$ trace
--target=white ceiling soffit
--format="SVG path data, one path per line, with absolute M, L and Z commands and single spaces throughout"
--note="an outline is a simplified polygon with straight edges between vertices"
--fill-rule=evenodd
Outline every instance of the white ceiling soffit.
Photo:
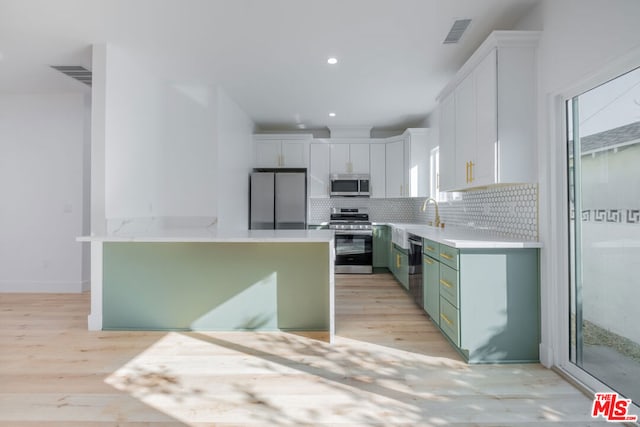
M 359 126 L 390 130 L 419 125 L 434 108 L 436 96 L 457 70 L 492 30 L 510 30 L 541 0 L 325 0 L 316 2 L 295 0 L 0 0 L 0 93 L 69 91 L 88 92 L 92 89 L 52 69 L 50 65 L 77 65 L 91 71 L 91 44 L 106 42 L 132 51 L 149 77 L 192 86 L 220 85 L 262 129 L 271 130 L 325 129 L 329 127 Z M 474 20 L 457 44 L 442 44 L 453 22 L 461 17 Z M 332 66 L 327 63 L 328 57 L 337 57 L 338 63 Z

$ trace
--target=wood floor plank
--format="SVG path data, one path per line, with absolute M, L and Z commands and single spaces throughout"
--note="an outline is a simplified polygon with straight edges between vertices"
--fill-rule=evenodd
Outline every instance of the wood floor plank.
M 24 427 L 131 426 L 351 426 L 546 426 L 581 426 L 606 424 L 590 417 L 591 400 L 553 372 L 537 364 L 468 366 L 429 318 L 389 274 L 336 276 L 336 342 L 329 344 L 325 333 L 247 332 L 182 332 L 86 331 L 86 318 L 89 308 L 89 294 L 0 294 L 0 426 Z

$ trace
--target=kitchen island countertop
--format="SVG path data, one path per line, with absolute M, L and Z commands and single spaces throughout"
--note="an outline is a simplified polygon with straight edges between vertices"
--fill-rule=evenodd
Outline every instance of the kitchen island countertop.
M 229 242 L 252 242 L 256 243 L 265 242 L 332 242 L 334 235 L 333 230 L 214 230 L 203 228 L 185 228 L 183 229 L 171 229 L 148 231 L 131 232 L 119 234 L 117 233 L 105 235 L 83 236 L 76 238 L 80 242 Z

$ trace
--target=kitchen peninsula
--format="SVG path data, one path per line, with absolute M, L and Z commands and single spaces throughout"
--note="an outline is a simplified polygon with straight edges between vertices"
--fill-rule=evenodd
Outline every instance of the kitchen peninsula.
M 147 233 L 79 237 L 78 241 L 91 243 L 91 312 L 88 319 L 89 330 L 266 330 L 327 331 L 330 340 L 334 332 L 334 241 L 333 232 L 328 230 L 251 230 L 226 232 L 203 229 L 186 229 Z

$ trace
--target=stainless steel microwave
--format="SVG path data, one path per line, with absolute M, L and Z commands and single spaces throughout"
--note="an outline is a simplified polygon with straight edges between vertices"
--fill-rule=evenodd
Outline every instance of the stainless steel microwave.
M 331 197 L 370 197 L 370 175 L 366 174 L 332 174 L 330 177 L 330 185 L 331 189 L 330 194 Z

